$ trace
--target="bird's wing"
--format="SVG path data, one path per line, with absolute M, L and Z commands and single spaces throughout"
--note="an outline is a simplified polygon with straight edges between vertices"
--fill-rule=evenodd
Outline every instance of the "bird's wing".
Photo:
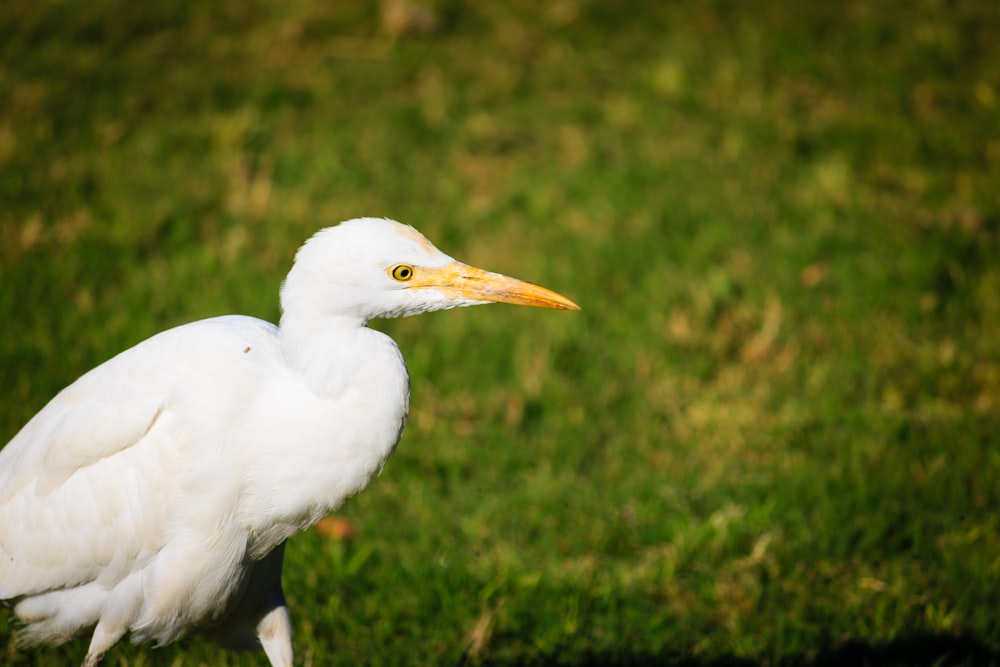
M 139 442 L 153 427 L 163 411 L 162 397 L 134 391 L 134 387 L 114 386 L 113 369 L 102 366 L 89 373 L 59 394 L 27 423 L 9 444 L 0 451 L 0 506 L 32 482 L 37 495 L 45 496 L 61 485 L 74 473 L 113 455 Z
M 233 316 L 189 324 L 158 334 L 95 368 L 58 394 L 0 452 L 0 599 L 13 598 L 95 582 L 109 589 L 150 562 L 171 538 L 173 523 L 195 524 L 206 535 L 215 534 L 224 518 L 215 515 L 233 505 L 240 490 L 233 485 L 220 444 L 225 435 L 208 430 L 232 420 L 228 412 L 239 409 L 253 391 L 254 356 L 273 339 L 275 328 L 265 322 Z M 216 502 L 211 508 L 191 500 L 195 496 Z M 246 354 L 252 344 L 256 354 Z
M 14 597 L 94 581 L 109 568 L 121 570 L 144 550 L 156 548 L 155 540 L 145 540 L 162 527 L 162 512 L 150 505 L 149 490 L 143 488 L 156 475 L 154 460 L 142 460 L 155 441 L 167 435 L 158 425 L 168 410 L 165 397 L 145 387 L 134 367 L 143 350 L 135 347 L 81 377 L 50 401 L 0 452 L 0 599 Z

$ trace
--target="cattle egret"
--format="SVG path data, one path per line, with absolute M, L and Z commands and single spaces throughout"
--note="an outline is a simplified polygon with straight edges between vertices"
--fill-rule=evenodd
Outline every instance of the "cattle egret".
M 290 620 L 280 581 L 285 540 L 320 520 L 367 484 L 379 472 L 399 440 L 407 415 L 410 382 L 401 353 L 389 337 L 365 326 L 371 320 L 496 301 L 574 311 L 577 304 L 545 288 L 465 265 L 442 253 L 412 227 L 384 219 L 363 218 L 320 231 L 301 247 L 281 290 L 281 326 L 245 316 L 223 316 L 179 326 L 149 338 L 90 371 L 57 395 L 0 452 L 0 599 L 9 602 L 24 627 L 18 639 L 24 644 L 60 643 L 89 632 L 91 637 L 83 666 L 93 666 L 128 632 L 134 642 L 168 643 L 193 632 L 203 632 L 229 646 L 261 645 L 273 667 L 292 665 Z

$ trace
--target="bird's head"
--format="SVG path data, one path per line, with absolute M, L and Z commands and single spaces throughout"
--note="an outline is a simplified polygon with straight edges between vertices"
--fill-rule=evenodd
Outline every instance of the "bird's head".
M 375 318 L 396 317 L 456 307 L 498 302 L 567 310 L 580 309 L 571 300 L 543 287 L 464 264 L 443 253 L 412 227 L 388 219 L 360 218 L 320 231 L 301 247 L 282 289 L 282 307 L 286 314 L 293 310 L 331 316 L 347 317 L 365 322 Z

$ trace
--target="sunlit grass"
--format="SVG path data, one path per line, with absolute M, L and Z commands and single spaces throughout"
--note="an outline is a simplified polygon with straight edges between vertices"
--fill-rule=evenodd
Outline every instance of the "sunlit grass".
M 298 664 L 709 664 L 744 659 L 753 663 L 1000 664 L 1000 453 L 1000 197 L 1000 17 L 989 2 L 717 5 L 645 3 L 428 3 L 428 15 L 336 3 L 69 3 L 12 1 L 0 6 L 0 359 L 5 394 L 0 431 L 7 439 L 63 385 L 123 348 L 173 324 L 231 311 L 277 319 L 277 289 L 298 244 L 318 228 L 358 215 L 387 215 L 413 224 L 457 258 L 554 287 L 583 305 L 574 315 L 493 306 L 375 324 L 395 336 L 410 364 L 414 397 L 408 432 L 382 475 L 342 511 L 357 533 L 341 541 L 312 530 L 290 542 L 285 581 L 295 623 Z M 266 664 L 262 655 L 230 653 L 194 639 L 163 649 L 116 647 L 108 664 Z M 19 652 L 8 641 L 2 664 L 60 665 L 83 656 L 84 645 Z

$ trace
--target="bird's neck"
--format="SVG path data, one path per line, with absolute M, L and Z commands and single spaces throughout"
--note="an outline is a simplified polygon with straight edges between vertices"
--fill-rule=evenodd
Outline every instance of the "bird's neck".
M 290 366 L 301 375 L 311 390 L 320 395 L 335 395 L 349 382 L 363 362 L 359 353 L 363 348 L 363 341 L 374 332 L 366 327 L 364 322 L 356 318 L 308 313 L 285 314 L 280 321 L 281 336 Z

